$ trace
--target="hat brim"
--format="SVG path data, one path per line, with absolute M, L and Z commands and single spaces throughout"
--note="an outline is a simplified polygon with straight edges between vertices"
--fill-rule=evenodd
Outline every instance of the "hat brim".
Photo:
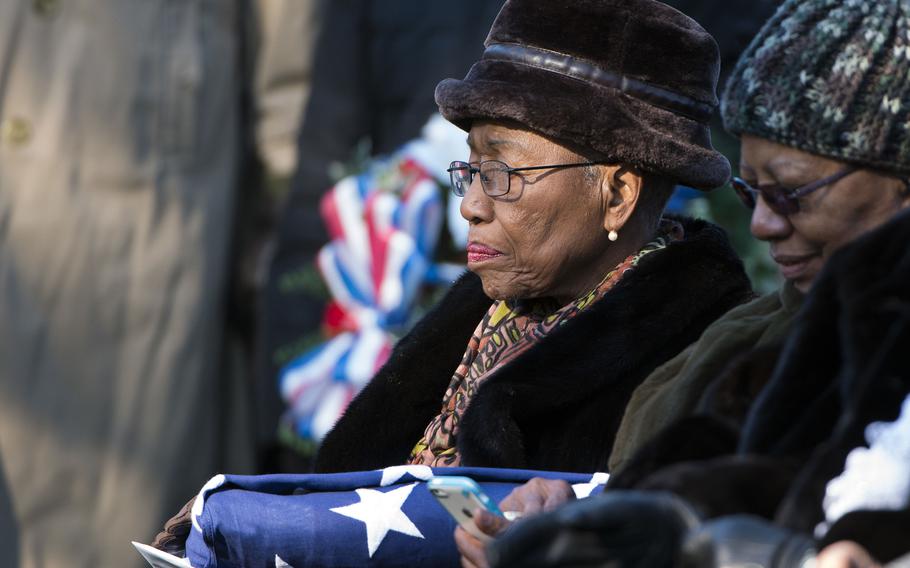
M 596 151 L 610 161 L 630 165 L 645 171 L 662 175 L 690 187 L 706 190 L 723 185 L 730 177 L 730 165 L 726 158 L 712 147 L 708 125 L 641 101 L 616 90 L 547 71 L 496 60 L 480 60 L 470 71 L 464 80 L 446 79 L 437 86 L 435 96 L 442 116 L 467 132 L 474 120 L 513 120 L 541 134 Z

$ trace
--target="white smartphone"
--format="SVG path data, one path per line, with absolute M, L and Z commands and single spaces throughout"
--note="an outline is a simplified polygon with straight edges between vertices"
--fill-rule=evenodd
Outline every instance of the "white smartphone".
M 475 510 L 481 509 L 500 516 L 505 516 L 493 500 L 487 496 L 476 482 L 468 477 L 458 476 L 438 476 L 430 479 L 427 483 L 428 490 L 445 509 L 449 512 L 459 525 L 469 533 L 483 541 L 489 541 L 490 537 L 478 529 L 473 520 Z

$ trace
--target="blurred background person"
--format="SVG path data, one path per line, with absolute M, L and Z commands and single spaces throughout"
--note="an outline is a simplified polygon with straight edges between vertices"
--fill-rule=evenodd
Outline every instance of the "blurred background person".
M 258 34 L 254 82 L 257 117 L 255 127 L 259 154 L 266 167 L 266 173 L 277 182 L 287 181 L 294 173 L 297 162 L 297 142 L 300 120 L 312 89 L 312 51 L 318 35 L 326 0 L 258 0 Z
M 141 566 L 129 540 L 149 540 L 162 519 L 218 470 L 252 471 L 252 421 L 243 345 L 251 339 L 249 314 L 227 309 L 230 301 L 251 297 L 234 278 L 245 264 L 237 251 L 248 250 L 262 216 L 254 208 L 269 209 L 261 193 L 257 145 L 266 147 L 266 165 L 286 175 L 293 133 L 279 127 L 296 123 L 306 92 L 309 32 L 317 1 L 202 0 L 181 2 L 119 2 L 108 0 L 10 0 L 0 4 L 0 468 L 0 566 L 45 567 Z M 256 69 L 257 52 L 265 64 Z

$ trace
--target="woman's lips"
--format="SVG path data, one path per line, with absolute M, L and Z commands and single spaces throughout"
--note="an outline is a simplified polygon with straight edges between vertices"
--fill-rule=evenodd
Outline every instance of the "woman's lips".
M 813 254 L 803 255 L 784 255 L 772 254 L 773 260 L 779 265 L 781 274 L 786 280 L 795 280 L 806 273 L 810 263 L 817 255 Z
M 480 243 L 473 243 L 473 242 L 468 245 L 467 249 L 468 263 L 476 263 L 485 261 L 502 255 L 502 252 Z

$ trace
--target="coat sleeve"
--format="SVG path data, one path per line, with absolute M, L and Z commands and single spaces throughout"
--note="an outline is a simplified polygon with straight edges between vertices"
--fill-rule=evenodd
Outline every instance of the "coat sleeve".
M 429 422 L 440 410 L 443 396 L 474 329 L 492 302 L 482 293 L 479 278 L 469 273 L 460 279 L 438 305 L 419 322 L 410 333 L 399 342 L 388 361 L 366 387 L 351 403 L 343 416 L 326 438 L 317 456 L 315 468 L 317 472 L 357 471 L 403 464 Z
M 910 531 L 910 507 L 898 510 L 865 510 L 848 513 L 831 526 L 819 543 L 819 549 L 839 541 L 849 540 L 860 544 L 867 549 L 876 560 L 883 563 L 890 562 L 910 553 L 910 544 L 906 538 Z

